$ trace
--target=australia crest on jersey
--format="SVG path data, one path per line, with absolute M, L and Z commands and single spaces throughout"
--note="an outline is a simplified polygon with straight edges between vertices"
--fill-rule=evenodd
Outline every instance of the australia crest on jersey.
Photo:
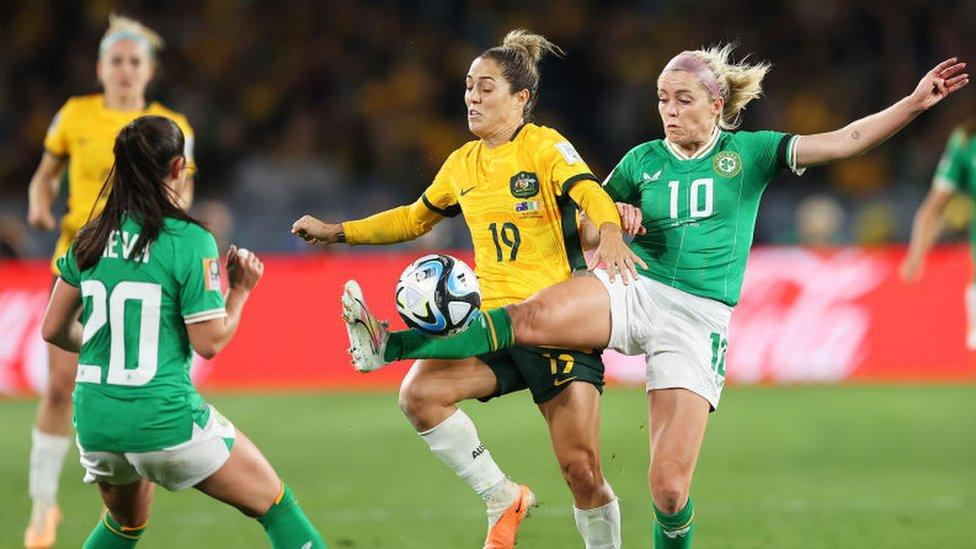
M 723 177 L 728 178 L 734 177 L 740 173 L 742 168 L 742 163 L 741 158 L 738 153 L 731 151 L 722 151 L 713 156 L 713 170 Z
M 511 177 L 510 182 L 510 190 L 512 195 L 517 198 L 528 198 L 536 195 L 539 191 L 539 181 L 537 175 L 534 173 L 522 171 Z

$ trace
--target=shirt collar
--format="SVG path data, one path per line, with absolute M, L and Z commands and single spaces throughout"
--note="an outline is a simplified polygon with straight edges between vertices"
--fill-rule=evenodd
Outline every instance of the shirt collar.
M 710 153 L 716 144 L 722 131 L 716 125 L 711 135 L 704 145 L 691 155 L 684 153 L 678 146 L 673 144 L 665 138 L 665 144 L 667 149 L 676 157 L 680 160 L 689 160 L 702 158 Z

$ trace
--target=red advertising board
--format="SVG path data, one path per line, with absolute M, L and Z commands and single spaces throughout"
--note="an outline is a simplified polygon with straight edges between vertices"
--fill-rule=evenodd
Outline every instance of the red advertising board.
M 741 301 L 733 316 L 726 372 L 731 383 L 776 383 L 860 381 L 970 381 L 976 379 L 973 356 L 965 347 L 966 320 L 962 293 L 971 276 L 969 249 L 960 246 L 937 249 L 931 254 L 923 279 L 911 286 L 897 279 L 897 266 L 904 253 L 903 248 L 810 250 L 792 247 L 767 247 L 752 251 Z M 339 295 L 343 282 L 352 277 L 358 279 L 377 313 L 394 321 L 393 327 L 402 327 L 393 304 L 393 290 L 398 275 L 417 253 L 336 253 L 311 256 L 265 256 L 265 275 L 248 303 L 240 328 L 232 344 L 212 361 L 198 361 L 193 372 L 201 388 L 222 389 L 395 387 L 407 365 L 395 365 L 369 375 L 356 373 L 349 364 L 346 335 L 339 315 Z M 38 332 L 50 282 L 46 261 L 0 263 L 0 395 L 29 394 L 44 386 L 47 358 Z M 610 351 L 604 356 L 610 382 L 641 383 L 645 375 L 642 357 L 623 357 Z M 457 254 L 470 262 L 469 253 Z

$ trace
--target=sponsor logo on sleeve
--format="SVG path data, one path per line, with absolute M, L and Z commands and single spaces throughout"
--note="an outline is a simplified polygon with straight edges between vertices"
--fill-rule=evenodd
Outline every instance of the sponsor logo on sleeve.
M 219 292 L 221 290 L 220 279 L 220 275 L 219 258 L 205 258 L 203 261 L 203 266 L 205 286 L 206 290 Z
M 555 146 L 560 152 L 567 164 L 571 165 L 583 161 L 575 149 L 572 144 L 567 141 L 563 141 L 555 144 Z

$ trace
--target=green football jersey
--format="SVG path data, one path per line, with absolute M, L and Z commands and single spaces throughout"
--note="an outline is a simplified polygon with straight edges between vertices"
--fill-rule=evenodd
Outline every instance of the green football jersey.
M 751 246 L 760 198 L 767 184 L 784 167 L 796 167 L 793 162 L 796 137 L 773 131 L 741 132 L 716 131 L 703 149 L 690 158 L 665 140 L 655 140 L 639 145 L 628 152 L 610 174 L 604 183 L 605 190 L 616 202 L 624 202 L 641 207 L 646 234 L 635 238 L 630 247 L 648 264 L 648 269 L 638 268 L 641 274 L 692 294 L 716 300 L 734 306 L 738 301 L 749 250 Z
M 214 238 L 204 227 L 167 217 L 158 238 L 137 258 L 126 259 L 140 236 L 140 226 L 128 216 L 110 238 L 98 263 L 79 273 L 73 245 L 58 262 L 62 280 L 80 289 L 83 301 L 81 320 L 84 327 L 74 394 L 74 422 L 80 445 L 88 451 L 139 452 L 161 450 L 190 440 L 194 423 L 205 426 L 210 410 L 191 383 L 190 372 L 192 353 L 185 324 L 226 316 L 220 282 L 218 250 Z
M 972 198 L 976 198 L 976 140 L 965 129 L 959 128 L 951 135 L 933 178 L 933 185 L 936 187 L 967 194 Z M 970 234 L 972 253 L 976 262 L 976 224 L 971 224 Z M 976 206 L 972 214 L 976 219 Z

